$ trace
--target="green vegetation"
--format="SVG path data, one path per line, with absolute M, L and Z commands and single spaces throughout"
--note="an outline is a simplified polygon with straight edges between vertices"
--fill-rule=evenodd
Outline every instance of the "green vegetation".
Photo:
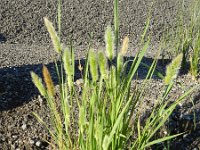
M 131 88 L 131 82 L 135 74 L 148 47 L 149 41 L 145 43 L 144 47 L 136 56 L 132 63 L 127 76 L 123 75 L 128 63 L 123 61 L 123 57 L 126 53 L 128 46 L 128 38 L 126 37 L 123 42 L 121 50 L 118 54 L 117 59 L 117 67 L 113 63 L 109 68 L 106 63 L 113 60 L 113 52 L 114 54 L 113 44 L 114 38 L 110 27 L 107 28 L 105 37 L 106 43 L 106 57 L 101 50 L 97 57 L 92 49 L 90 49 L 84 70 L 84 79 L 81 96 L 77 91 L 73 83 L 74 81 L 74 53 L 64 46 L 60 52 L 60 44 L 57 38 L 58 37 L 51 23 L 45 18 L 44 20 L 53 41 L 54 46 L 57 52 L 62 55 L 62 59 L 66 76 L 65 83 L 60 83 L 60 101 L 62 113 L 59 113 L 56 103 L 54 85 L 49 72 L 45 65 L 43 68 L 43 75 L 46 87 L 42 84 L 42 79 L 32 72 L 31 74 L 33 81 L 39 90 L 42 96 L 46 97 L 51 113 L 52 130 L 47 127 L 37 114 L 34 114 L 40 122 L 46 126 L 50 133 L 55 143 L 51 143 L 55 149 L 99 149 L 122 149 L 129 147 L 132 149 L 143 149 L 148 146 L 176 137 L 177 135 L 166 137 L 152 141 L 150 140 L 154 135 L 167 120 L 169 116 L 175 108 L 178 103 L 183 100 L 184 97 L 191 93 L 193 89 L 188 91 L 169 106 L 167 107 L 168 102 L 166 98 L 170 91 L 173 85 L 173 81 L 177 74 L 180 67 L 180 63 L 182 58 L 182 54 L 178 56 L 169 66 L 167 70 L 167 75 L 165 79 L 166 88 L 163 93 L 159 102 L 154 108 L 151 114 L 145 123 L 143 129 L 141 128 L 139 108 L 143 99 L 143 93 L 147 84 L 147 79 L 150 79 L 155 68 L 156 60 L 152 63 L 147 76 L 142 85 L 142 86 L 135 85 Z M 78 106 L 79 115 L 77 117 L 74 110 L 74 106 Z M 90 80 L 89 71 L 91 74 L 92 79 Z M 100 71 L 100 76 L 98 72 L 98 67 Z M 78 117 L 78 122 L 75 121 Z M 135 138 L 132 137 L 134 134 Z
M 142 63 L 142 59 L 149 45 L 149 39 L 145 42 L 143 48 L 137 54 L 133 60 L 124 60 L 124 56 L 127 54 L 129 39 L 125 36 L 120 50 L 118 47 L 118 4 L 118 0 L 114 0 L 115 8 L 115 31 L 113 35 L 112 27 L 108 26 L 105 32 L 105 55 L 103 51 L 98 51 L 98 55 L 91 47 L 88 52 L 84 67 L 79 64 L 79 70 L 82 72 L 83 67 L 83 82 L 81 86 L 81 93 L 74 84 L 75 70 L 75 64 L 74 51 L 72 46 L 69 48 L 61 43 L 60 35 L 61 27 L 61 18 L 58 24 L 59 32 L 58 36 L 51 22 L 45 17 L 44 21 L 51 38 L 55 51 L 60 55 L 61 61 L 61 67 L 55 65 L 57 70 L 59 83 L 59 101 L 55 96 L 55 87 L 47 67 L 43 66 L 43 75 L 44 85 L 41 78 L 33 72 L 31 72 L 32 80 L 42 96 L 46 98 L 50 112 L 51 126 L 49 127 L 38 115 L 34 113 L 35 117 L 47 128 L 53 141 L 49 143 L 53 149 L 65 150 L 70 149 L 97 150 L 120 149 L 133 149 L 142 150 L 153 145 L 176 137 L 180 135 L 171 135 L 160 138 L 154 136 L 166 122 L 173 111 L 180 102 L 193 91 L 196 87 L 189 90 L 172 102 L 169 103 L 168 96 L 174 84 L 174 80 L 177 76 L 181 66 L 182 59 L 184 59 L 187 45 L 182 43 L 184 48 L 169 65 L 166 71 L 166 75 L 163 80 L 164 84 L 163 91 L 156 102 L 150 114 L 145 120 L 141 120 L 141 110 L 145 92 L 149 79 L 151 79 L 157 63 L 157 59 L 154 60 L 151 66 L 148 66 L 149 70 L 145 79 L 140 85 L 132 83 L 133 78 L 137 76 L 137 70 Z M 195 67 L 197 59 L 194 55 L 191 61 Z M 142 36 L 142 42 L 146 33 L 148 25 L 147 23 Z M 199 45 L 196 44 L 195 48 L 199 50 Z M 184 43 L 191 43 L 187 40 L 184 40 Z M 117 55 L 113 54 L 116 48 Z M 112 61 L 116 58 L 116 64 Z M 58 13 L 61 13 L 61 7 Z M 198 37 L 197 44 L 200 41 Z M 130 68 L 127 64 L 131 64 Z
M 179 12 L 177 18 L 177 24 L 174 32 L 173 30 L 172 33 L 168 33 L 167 44 L 172 46 L 168 49 L 168 51 L 175 52 L 175 56 L 181 53 L 183 53 L 182 67 L 183 71 L 187 69 L 187 62 L 190 61 L 190 72 L 195 79 L 198 79 L 199 73 L 199 65 L 200 50 L 199 46 L 200 20 L 200 1 L 198 0 L 192 0 L 191 2 L 187 3 L 183 0 L 180 4 L 181 8 L 182 11 Z

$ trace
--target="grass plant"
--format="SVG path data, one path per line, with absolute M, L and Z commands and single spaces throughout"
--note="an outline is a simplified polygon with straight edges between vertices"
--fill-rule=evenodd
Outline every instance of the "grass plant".
M 123 75 L 123 73 L 127 68 L 127 62 L 123 60 L 128 48 L 128 37 L 125 38 L 120 51 L 117 57 L 117 67 L 113 63 L 109 67 L 107 62 L 113 59 L 110 54 L 114 54 L 113 41 L 112 31 L 109 26 L 106 31 L 105 39 L 106 45 L 106 57 L 102 51 L 99 51 L 98 56 L 91 48 L 89 51 L 84 70 L 84 78 L 81 96 L 76 90 L 74 83 L 74 77 L 75 73 L 74 66 L 74 55 L 72 51 L 66 47 L 62 47 L 62 59 L 66 76 L 64 84 L 60 85 L 62 87 L 60 93 L 61 114 L 56 103 L 54 85 L 49 72 L 45 65 L 43 68 L 43 76 L 46 87 L 42 84 L 42 79 L 32 72 L 31 73 L 33 81 L 41 93 L 47 100 L 51 113 L 51 121 L 52 129 L 48 128 L 38 115 L 34 114 L 39 121 L 46 126 L 49 131 L 52 138 L 55 143 L 50 144 L 56 149 L 92 149 L 123 149 L 128 147 L 132 149 L 144 149 L 149 146 L 172 138 L 179 135 L 174 135 L 151 141 L 154 135 L 167 120 L 169 116 L 175 108 L 178 103 L 184 99 L 193 89 L 189 90 L 176 100 L 169 106 L 167 106 L 168 102 L 166 98 L 170 91 L 173 85 L 173 81 L 177 74 L 180 67 L 180 63 L 182 58 L 182 54 L 180 55 L 169 65 L 165 79 L 166 86 L 162 96 L 158 103 L 146 121 L 144 126 L 141 128 L 139 111 L 137 111 L 143 99 L 144 89 L 146 85 L 145 81 L 151 77 L 156 65 L 156 59 L 150 68 L 143 86 L 139 87 L 135 85 L 131 88 L 131 81 L 136 74 L 137 70 L 148 47 L 149 41 L 146 42 L 142 50 L 138 53 L 134 59 L 127 75 Z M 51 36 L 52 37 L 57 37 L 55 31 L 52 26 L 52 23 L 45 18 L 45 24 Z M 52 38 L 53 42 L 55 49 L 61 45 L 57 40 L 57 38 Z M 75 114 L 74 106 L 78 106 L 78 114 Z M 60 51 L 56 50 L 60 55 Z M 99 75 L 98 68 L 101 73 Z
M 200 21 L 200 1 L 198 0 L 192 0 L 189 4 L 184 1 L 183 1 L 179 4 L 182 6 L 181 10 L 178 14 L 178 19 L 176 28 L 175 32 L 169 34 L 170 39 L 167 44 L 172 46 L 171 50 L 173 51 L 175 46 L 175 55 L 177 55 L 181 53 L 183 53 L 182 67 L 183 70 L 187 70 L 187 65 L 188 59 L 190 62 L 190 72 L 195 79 L 197 79 L 199 75 L 199 65 L 200 50 L 198 45 L 199 45 Z
M 192 46 L 193 54 L 191 54 L 190 59 L 190 71 L 194 78 L 197 79 L 199 76 L 199 68 L 200 70 L 199 66 L 200 50 L 200 36 L 199 34 L 195 40 L 193 48 Z
M 60 36 L 56 32 L 51 22 L 45 17 L 44 21 L 51 38 L 55 51 L 60 55 L 62 66 L 61 68 L 56 64 L 59 82 L 59 99 L 55 97 L 55 87 L 47 67 L 43 66 L 43 77 L 44 83 L 40 77 L 33 72 L 31 74 L 33 82 L 38 89 L 40 93 L 47 101 L 48 106 L 50 110 L 50 118 L 51 124 L 50 128 L 36 113 L 33 113 L 40 123 L 44 125 L 47 129 L 52 138 L 52 142 L 48 142 L 53 149 L 65 150 L 72 149 L 95 150 L 122 149 L 142 150 L 153 145 L 176 137 L 182 134 L 168 136 L 156 139 L 155 135 L 168 119 L 170 115 L 179 103 L 197 87 L 190 89 L 181 96 L 169 104 L 168 96 L 174 84 L 174 80 L 179 72 L 183 55 L 182 53 L 175 58 L 167 68 L 167 72 L 163 81 L 165 85 L 163 88 L 163 92 L 160 96 L 147 119 L 142 123 L 140 111 L 143 103 L 145 90 L 148 85 L 148 80 L 152 78 L 156 65 L 158 59 L 155 59 L 149 69 L 146 78 L 141 85 L 136 84 L 132 85 L 133 78 L 137 76 L 137 71 L 141 63 L 149 44 L 150 39 L 145 42 L 143 48 L 138 52 L 133 60 L 123 60 L 127 52 L 129 40 L 127 36 L 124 39 L 122 45 L 116 56 L 117 64 L 113 63 L 115 47 L 114 47 L 118 33 L 118 25 L 115 23 L 115 37 L 111 27 L 107 27 L 105 34 L 105 53 L 102 51 L 95 52 L 91 47 L 88 51 L 86 61 L 84 66 L 79 66 L 80 71 L 83 67 L 83 82 L 80 93 L 74 83 L 75 75 L 76 71 L 75 66 L 74 50 L 72 46 L 69 48 L 61 43 Z M 114 0 L 116 9 L 118 4 L 118 0 Z M 118 14 L 115 9 L 115 17 L 118 18 Z M 148 30 L 145 28 L 144 33 Z M 116 18 L 116 23 L 118 22 Z M 131 66 L 129 67 L 130 62 Z
M 193 10 L 192 13 L 191 22 L 192 30 L 194 35 L 192 49 L 192 54 L 190 56 L 190 71 L 194 78 L 197 79 L 198 79 L 199 75 L 199 70 L 200 70 L 199 66 L 200 50 L 200 1 L 195 1 L 194 5 L 195 5 Z

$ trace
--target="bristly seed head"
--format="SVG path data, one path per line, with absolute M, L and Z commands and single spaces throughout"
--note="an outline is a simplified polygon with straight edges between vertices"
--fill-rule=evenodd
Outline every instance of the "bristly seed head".
M 121 48 L 120 55 L 125 56 L 127 52 L 128 48 L 129 38 L 126 36 L 123 40 L 122 47 Z
M 106 49 L 106 54 L 109 60 L 111 61 L 114 57 L 114 35 L 111 27 L 109 26 L 108 26 L 105 33 L 105 37 Z
M 58 36 L 52 24 L 52 22 L 51 22 L 45 17 L 44 16 L 44 20 L 45 26 L 46 26 L 51 38 L 54 48 L 57 53 L 61 53 L 62 49 L 62 48 L 59 37 Z
M 90 50 L 89 54 L 89 58 L 90 70 L 92 77 L 92 79 L 95 83 L 98 79 L 98 64 L 96 54 L 94 51 L 95 50 Z
M 43 65 L 43 69 L 42 72 L 43 70 L 43 75 L 44 79 L 47 89 L 48 93 L 50 97 L 54 97 L 55 94 L 54 89 L 54 85 L 52 79 L 48 70 L 46 66 Z
M 31 72 L 31 74 L 32 80 L 35 85 L 38 89 L 41 95 L 45 97 L 46 95 L 46 90 L 43 84 L 42 83 L 42 79 L 38 77 L 38 75 L 33 72 Z
M 99 64 L 98 62 L 100 71 L 102 77 L 105 78 L 106 77 L 108 73 L 107 66 L 107 59 L 102 51 L 101 50 L 98 54 L 98 58 L 100 58 L 98 60 Z
M 64 68 L 66 73 L 66 75 L 71 76 L 73 72 L 72 65 L 72 61 L 70 56 L 71 56 L 70 50 L 66 47 L 64 50 L 63 57 Z
M 166 75 L 164 80 L 166 85 L 168 85 L 172 83 L 173 81 L 177 76 L 181 67 L 182 57 L 183 59 L 183 55 L 182 53 L 180 54 L 167 66 Z

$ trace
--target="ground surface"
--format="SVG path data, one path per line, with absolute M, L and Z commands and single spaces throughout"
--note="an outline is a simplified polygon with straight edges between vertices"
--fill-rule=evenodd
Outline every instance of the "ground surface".
M 43 138 L 48 139 L 48 134 L 32 115 L 31 112 L 34 111 L 44 118 L 45 121 L 48 121 L 48 113 L 45 101 L 39 96 L 36 89 L 31 82 L 30 70 L 40 74 L 42 65 L 46 63 L 52 74 L 55 74 L 54 64 L 52 63 L 57 57 L 51 46 L 48 34 L 44 26 L 43 19 L 46 16 L 56 24 L 56 3 L 52 0 L 1 0 L 0 3 L 0 149 L 6 150 L 9 149 L 48 149 L 48 144 L 42 141 Z M 66 0 L 63 5 L 63 14 L 62 31 L 63 42 L 69 43 L 72 39 L 76 48 L 76 59 L 80 55 L 83 61 L 83 57 L 89 41 L 90 33 L 92 36 L 92 45 L 97 48 L 102 48 L 103 44 L 104 30 L 107 25 L 112 23 L 112 0 Z M 200 115 L 199 111 L 200 103 L 198 92 L 189 98 L 184 104 L 180 105 L 174 113 L 172 117 L 171 128 L 173 128 L 175 133 L 188 130 L 192 131 L 173 142 L 174 148 L 183 150 L 188 149 L 200 149 L 200 124 L 199 126 Z M 131 45 L 129 57 L 133 56 L 138 49 L 138 43 L 148 15 L 149 10 L 152 0 L 128 0 L 124 1 L 120 1 L 120 36 L 129 35 Z M 175 27 L 175 21 L 176 15 L 179 10 L 178 0 L 156 0 L 152 12 L 152 16 L 149 33 L 152 35 L 152 45 L 157 45 L 163 30 L 167 27 L 171 29 Z M 185 74 L 180 76 L 172 93 L 172 97 L 176 97 L 188 89 L 196 84 L 189 75 Z M 162 86 L 162 82 L 155 77 L 149 87 L 152 91 L 147 92 L 147 97 L 146 102 L 149 102 L 149 109 Z M 155 53 L 156 46 L 151 48 L 147 53 L 144 60 L 146 63 L 150 63 Z M 197 128 L 193 129 L 192 119 L 194 110 L 196 113 Z M 142 70 L 139 77 L 140 81 L 145 78 Z M 159 65 L 161 71 L 165 69 L 165 65 Z M 191 105 L 190 99 L 194 100 L 195 106 Z M 160 59 L 159 64 L 162 64 Z

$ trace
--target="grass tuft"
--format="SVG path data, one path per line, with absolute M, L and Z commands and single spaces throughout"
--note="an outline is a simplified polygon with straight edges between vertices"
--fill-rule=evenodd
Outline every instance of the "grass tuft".
M 129 70 L 126 65 L 129 61 L 124 62 L 123 58 L 128 48 L 128 38 L 125 38 L 121 49 L 123 49 L 117 57 L 117 66 L 111 63 L 109 68 L 106 63 L 113 59 L 112 34 L 111 28 L 107 28 L 105 33 L 106 39 L 106 51 L 111 54 L 106 57 L 103 52 L 98 52 L 98 59 L 94 50 L 90 49 L 84 70 L 84 75 L 83 84 L 81 88 L 81 92 L 76 90 L 73 83 L 75 71 L 74 68 L 74 51 L 65 49 L 62 57 L 67 78 L 65 82 L 60 84 L 60 100 L 61 110 L 58 110 L 56 103 L 53 81 L 48 70 L 44 65 L 43 70 L 43 74 L 47 89 L 43 87 L 41 79 L 35 74 L 31 73 L 33 81 L 40 92 L 47 100 L 50 111 L 52 130 L 49 129 L 38 115 L 34 113 L 39 122 L 46 126 L 47 130 L 50 132 L 54 145 L 52 142 L 53 147 L 60 150 L 67 149 L 86 149 L 92 150 L 125 149 L 129 147 L 132 149 L 140 149 L 142 150 L 154 144 L 171 139 L 180 135 L 173 135 L 158 139 L 152 140 L 152 139 L 158 131 L 165 123 L 179 102 L 183 100 L 187 95 L 191 93 L 194 89 L 189 90 L 176 100 L 169 107 L 166 98 L 170 91 L 173 85 L 173 81 L 176 77 L 180 68 L 183 55 L 181 54 L 176 57 L 167 68 L 167 71 L 165 79 L 166 88 L 158 101 L 160 101 L 153 109 L 149 117 L 145 120 L 145 124 L 143 128 L 141 127 L 140 116 L 141 103 L 144 97 L 145 87 L 147 84 L 146 80 L 151 79 L 153 71 L 155 70 L 156 60 L 151 65 L 147 76 L 141 87 L 136 84 L 133 89 L 131 83 L 133 78 L 136 74 L 146 51 L 148 47 L 149 41 L 147 41 L 142 49 L 135 57 Z M 128 70 L 126 76 L 123 72 L 123 70 Z M 133 116 L 137 116 L 133 121 Z M 78 115 L 74 112 L 78 111 Z M 76 105 L 77 110 L 74 109 Z
M 133 60 L 124 60 L 124 57 L 127 53 L 129 40 L 127 36 L 124 38 L 120 52 L 116 53 L 117 64 L 111 63 L 114 57 L 114 50 L 118 48 L 118 34 L 119 30 L 118 13 L 118 0 L 114 0 L 115 36 L 113 34 L 111 26 L 107 26 L 105 33 L 105 54 L 100 50 L 97 55 L 93 49 L 89 48 L 85 65 L 83 67 L 79 62 L 79 68 L 84 74 L 81 84 L 78 91 L 74 83 L 75 77 L 75 65 L 74 50 L 72 44 L 70 49 L 66 48 L 62 49 L 60 40 L 51 22 L 46 18 L 44 18 L 45 24 L 50 35 L 55 51 L 61 55 L 61 68 L 56 63 L 56 68 L 58 76 L 60 89 L 59 94 L 59 99 L 55 99 L 54 85 L 47 67 L 43 65 L 43 79 L 47 88 L 42 84 L 42 79 L 32 72 L 31 73 L 32 80 L 42 95 L 46 98 L 50 112 L 51 127 L 49 128 L 37 114 L 33 113 L 40 123 L 44 125 L 50 133 L 52 140 L 50 144 L 53 149 L 65 150 L 70 149 L 95 150 L 103 150 L 130 149 L 143 150 L 150 146 L 166 141 L 181 135 L 181 133 L 176 135 L 170 135 L 165 137 L 159 138 L 155 136 L 158 131 L 166 122 L 178 104 L 187 96 L 193 92 L 196 87 L 192 88 L 176 99 L 171 105 L 167 98 L 170 92 L 180 69 L 184 53 L 179 54 L 167 67 L 166 75 L 163 81 L 165 85 L 163 91 L 159 97 L 149 116 L 141 124 L 141 115 L 142 105 L 148 82 L 152 77 L 156 67 L 157 60 L 155 59 L 150 67 L 148 66 L 149 70 L 146 77 L 140 86 L 136 83 L 132 85 L 133 78 L 137 76 L 138 68 L 142 64 L 142 60 L 149 46 L 150 38 L 145 43 L 144 36 L 146 36 L 150 21 L 149 17 L 142 38 L 143 48 L 138 52 Z M 59 0 L 58 15 L 60 17 L 58 25 L 60 37 L 61 33 L 61 1 Z M 196 64 L 196 58 L 192 60 Z M 64 76 L 64 70 L 66 76 Z

